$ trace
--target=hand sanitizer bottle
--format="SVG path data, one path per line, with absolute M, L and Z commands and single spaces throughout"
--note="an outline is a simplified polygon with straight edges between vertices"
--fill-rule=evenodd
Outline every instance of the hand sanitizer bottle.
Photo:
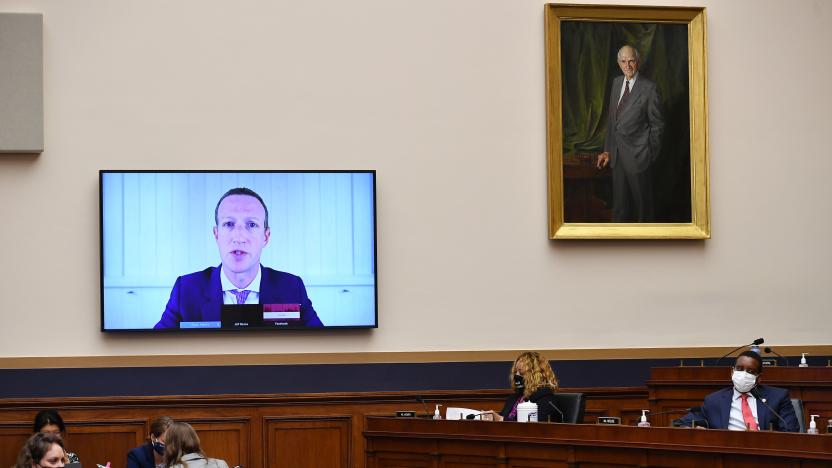
M 815 419 L 817 417 L 819 417 L 819 415 L 810 415 L 811 419 L 810 424 L 809 422 L 809 427 L 806 432 L 808 433 L 806 434 L 817 434 L 819 433 Z
M 437 404 L 435 406 L 435 411 L 433 417 L 434 420 L 440 420 L 442 419 L 439 408 L 439 407 L 443 405 Z
M 806 356 L 807 353 L 801 353 L 801 359 L 799 365 L 799 367 L 808 367 L 808 364 L 805 356 Z
M 649 410 L 642 410 L 642 417 L 641 415 L 640 422 L 636 425 L 639 427 L 650 427 L 651 425 L 649 421 L 647 419 L 646 412 Z
M 761 355 L 761 351 L 759 345 L 755 344 L 754 344 L 750 346 L 750 351 L 754 352 L 759 355 Z

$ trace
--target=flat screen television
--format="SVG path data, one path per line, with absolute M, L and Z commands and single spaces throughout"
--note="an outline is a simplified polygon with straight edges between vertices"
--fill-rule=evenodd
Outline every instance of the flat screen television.
M 373 328 L 378 326 L 377 289 L 375 171 L 134 171 L 100 170 L 101 300 L 101 331 L 195 332 L 199 331 Z

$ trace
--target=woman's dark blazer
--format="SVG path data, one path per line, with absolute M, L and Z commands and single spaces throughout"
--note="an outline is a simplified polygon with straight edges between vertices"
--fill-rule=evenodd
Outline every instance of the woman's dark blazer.
M 562 414 L 554 408 L 554 392 L 551 388 L 543 387 L 532 393 L 528 400 L 538 405 L 538 422 L 563 422 Z M 515 393 L 507 397 L 504 407 L 499 413 L 503 418 L 507 417 L 518 397 Z

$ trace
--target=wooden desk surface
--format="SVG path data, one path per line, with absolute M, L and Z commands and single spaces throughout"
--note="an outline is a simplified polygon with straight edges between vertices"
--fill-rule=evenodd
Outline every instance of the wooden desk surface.
M 655 427 L 645 428 L 618 426 L 466 421 L 441 421 L 368 417 L 364 434 L 367 441 L 367 468 L 378 468 L 400 466 L 566 466 L 570 467 L 593 466 L 663 466 L 667 467 L 710 466 L 740 467 L 791 466 L 811 467 L 832 466 L 832 436 L 766 432 L 742 432 Z

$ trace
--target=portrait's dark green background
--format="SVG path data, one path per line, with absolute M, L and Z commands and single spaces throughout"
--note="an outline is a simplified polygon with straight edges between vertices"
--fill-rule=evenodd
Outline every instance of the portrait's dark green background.
M 617 51 L 626 43 L 637 48 L 640 56 L 639 72 L 657 83 L 661 93 L 666 125 L 661 155 L 653 168 L 656 222 L 691 222 L 690 175 L 689 82 L 688 65 L 687 24 L 675 24 L 563 21 L 561 25 L 563 154 L 602 152 L 607 126 L 607 107 L 612 80 L 622 73 L 616 62 Z M 605 178 L 599 186 L 593 188 L 596 196 L 610 204 L 609 179 Z M 567 210 L 564 217 L 567 222 L 591 221 L 593 219 L 574 219 Z M 569 192 L 569 187 L 565 186 L 564 194 Z

